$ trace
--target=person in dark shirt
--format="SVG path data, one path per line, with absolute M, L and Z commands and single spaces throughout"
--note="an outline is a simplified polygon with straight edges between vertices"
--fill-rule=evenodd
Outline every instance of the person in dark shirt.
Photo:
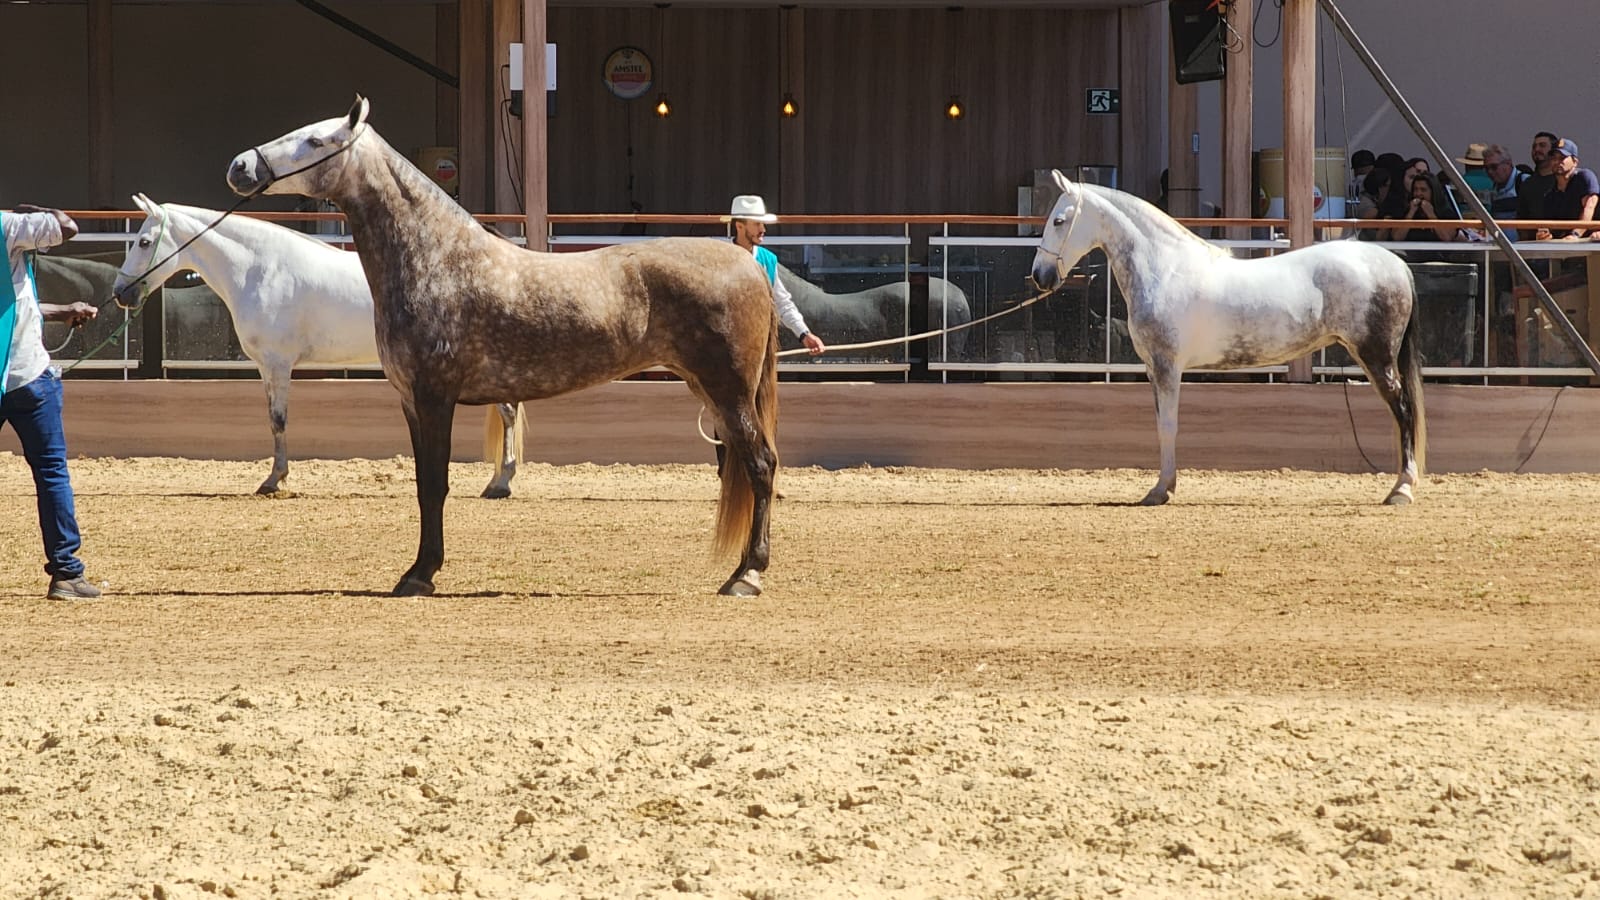
M 1551 150 L 1551 166 L 1555 179 L 1554 186 L 1545 199 L 1545 218 L 1584 223 L 1581 227 L 1538 230 L 1538 239 L 1578 240 L 1586 237 L 1594 224 L 1597 205 L 1600 205 L 1600 178 L 1591 170 L 1581 167 L 1576 144 L 1569 139 L 1559 139 Z
M 1521 219 L 1547 219 L 1545 212 L 1545 198 L 1554 185 L 1555 178 L 1552 168 L 1551 150 L 1560 139 L 1551 132 L 1542 131 L 1535 134 L 1530 150 L 1530 158 L 1533 164 L 1533 173 L 1519 185 L 1516 218 Z M 1536 240 L 1536 232 L 1531 229 L 1519 229 L 1519 240 Z

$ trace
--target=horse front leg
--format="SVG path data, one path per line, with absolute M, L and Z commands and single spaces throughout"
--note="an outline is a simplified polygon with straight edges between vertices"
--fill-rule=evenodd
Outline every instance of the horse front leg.
M 1181 370 L 1173 364 L 1163 363 L 1146 363 L 1155 396 L 1160 456 L 1160 471 L 1157 483 L 1141 501 L 1141 505 L 1150 506 L 1166 504 L 1175 491 L 1176 475 L 1175 448 L 1181 379 Z
M 442 516 L 444 503 L 448 493 L 448 470 L 454 409 L 454 401 L 432 398 L 425 400 L 414 397 L 404 405 L 413 445 L 420 521 L 420 537 L 416 560 L 393 589 L 394 596 L 412 596 L 431 595 L 434 591 L 433 577 L 442 566 L 444 555 Z
M 255 492 L 261 495 L 275 494 L 280 488 L 280 483 L 288 475 L 288 460 L 286 436 L 287 407 L 291 378 L 291 364 L 275 362 L 261 367 L 267 397 L 269 418 L 274 444 L 274 456 L 270 473 Z

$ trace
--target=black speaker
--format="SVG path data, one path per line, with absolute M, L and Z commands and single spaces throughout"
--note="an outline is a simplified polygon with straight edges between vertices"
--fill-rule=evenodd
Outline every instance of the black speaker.
M 1224 79 L 1226 69 L 1221 4 L 1215 0 L 1170 0 L 1169 5 L 1174 56 L 1176 63 L 1176 81 L 1181 84 Z

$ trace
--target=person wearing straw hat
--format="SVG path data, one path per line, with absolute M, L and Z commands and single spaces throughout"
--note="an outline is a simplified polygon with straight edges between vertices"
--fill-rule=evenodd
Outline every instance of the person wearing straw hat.
M 1488 144 L 1475 142 L 1469 144 L 1464 156 L 1455 158 L 1456 162 L 1462 166 L 1463 178 L 1467 187 L 1482 198 L 1493 185 L 1485 166 L 1485 154 Z
M 722 216 L 722 222 L 732 222 L 734 243 L 752 254 L 765 272 L 772 290 L 780 321 L 794 333 L 811 355 L 816 356 L 827 350 L 825 343 L 808 329 L 803 316 L 794 302 L 791 294 L 777 275 L 778 260 L 775 254 L 761 246 L 766 230 L 766 225 L 776 222 L 777 217 L 767 212 L 763 198 L 757 195 L 740 195 L 733 198 L 729 215 Z
M 97 316 L 97 308 L 87 303 L 47 304 L 39 302 L 29 251 L 56 246 L 77 234 L 77 224 L 62 211 L 22 204 L 0 214 L 0 234 L 10 274 L 0 285 L 0 426 L 9 423 L 16 432 L 33 475 L 37 496 L 37 508 L 46 558 L 45 571 L 51 576 L 47 597 L 56 601 L 95 600 L 102 592 L 84 578 L 84 564 L 75 556 L 81 544 L 68 468 L 62 415 L 63 393 L 60 378 L 50 365 L 50 356 L 43 343 L 42 322 L 47 319 L 79 325 Z

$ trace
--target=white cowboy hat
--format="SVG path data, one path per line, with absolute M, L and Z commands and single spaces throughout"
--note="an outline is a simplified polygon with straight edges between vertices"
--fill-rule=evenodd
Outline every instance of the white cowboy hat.
M 738 219 L 752 220 L 768 224 L 777 222 L 777 216 L 767 212 L 763 198 L 758 195 L 740 195 L 733 198 L 730 213 L 722 218 L 723 223 Z

